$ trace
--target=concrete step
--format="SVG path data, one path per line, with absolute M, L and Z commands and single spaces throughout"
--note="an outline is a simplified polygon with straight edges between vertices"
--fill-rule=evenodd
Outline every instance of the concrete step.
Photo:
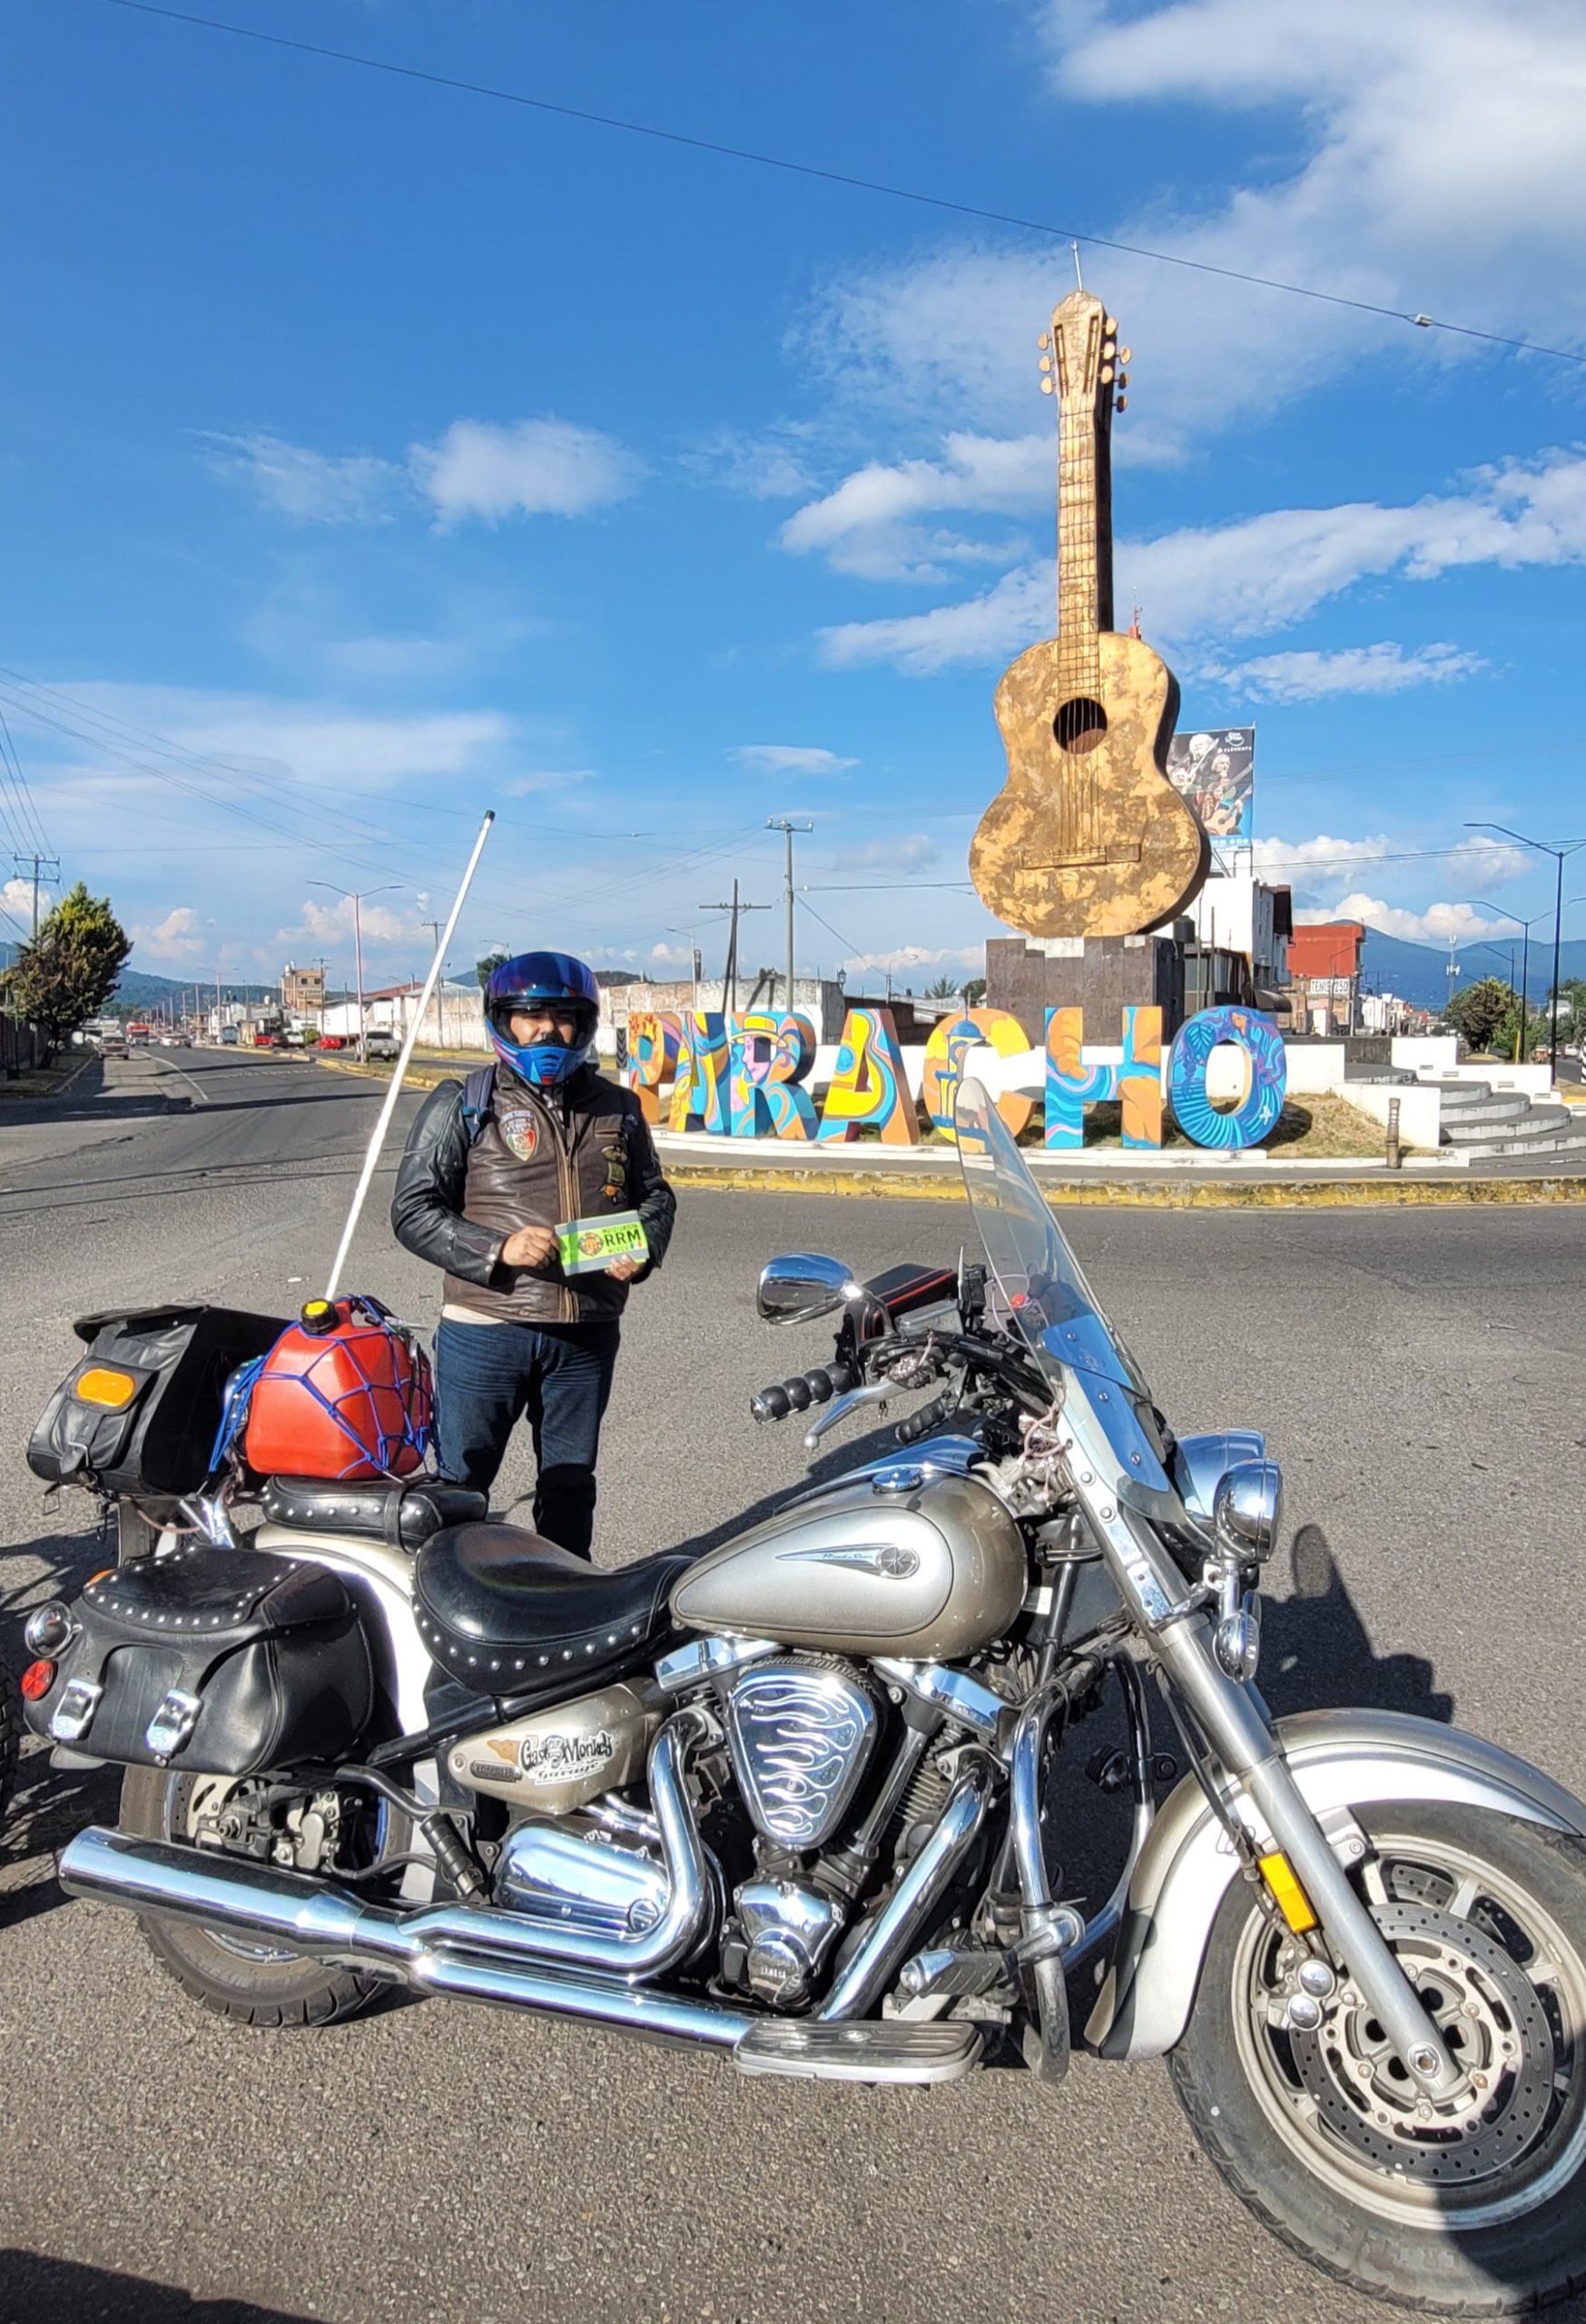
M 1540 1141 L 1577 1131 L 1586 1136 L 1586 1126 L 1576 1124 L 1563 1108 L 1535 1108 L 1519 1120 L 1468 1126 L 1462 1123 L 1443 1126 L 1445 1142 L 1464 1148 L 1477 1144 L 1502 1148 L 1529 1148 Z
M 1544 1161 L 1551 1157 L 1586 1155 L 1586 1129 L 1577 1128 L 1522 1141 L 1460 1143 L 1458 1151 L 1473 1162 L 1492 1159 L 1515 1159 Z
M 1441 1106 L 1441 1118 L 1444 1125 L 1474 1126 L 1520 1121 L 1527 1115 L 1531 1101 L 1520 1095 L 1498 1093 L 1472 1103 L 1453 1102 L 1444 1097 Z

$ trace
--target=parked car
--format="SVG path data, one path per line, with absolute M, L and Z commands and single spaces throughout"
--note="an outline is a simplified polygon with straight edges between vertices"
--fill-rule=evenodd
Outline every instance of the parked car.
M 220 1044 L 227 1046 L 237 1046 L 239 1041 L 239 1035 L 236 1026 L 228 1025 L 222 1028 L 219 1036 Z
M 365 1039 L 365 1055 L 371 1061 L 395 1061 L 399 1055 L 401 1043 L 392 1032 L 379 1029 L 367 1031 Z
M 119 1033 L 106 1033 L 99 1041 L 99 1051 L 102 1056 L 107 1058 L 114 1057 L 124 1058 L 128 1055 L 128 1044 L 124 1036 Z

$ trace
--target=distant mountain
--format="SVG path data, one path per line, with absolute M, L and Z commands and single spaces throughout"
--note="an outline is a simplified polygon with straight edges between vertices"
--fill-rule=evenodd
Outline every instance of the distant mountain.
M 201 979 L 176 980 L 142 971 L 123 970 L 108 1007 L 113 1014 L 126 1009 L 143 1009 L 199 990 L 201 1006 L 213 1004 L 215 987 L 212 980 Z M 224 1000 L 249 1001 L 279 999 L 280 986 L 254 983 L 223 983 L 221 989 Z
M 1449 996 L 1447 949 L 1414 943 L 1368 930 L 1363 953 L 1363 982 L 1368 990 L 1390 992 L 1417 1007 L 1441 1011 Z M 1497 938 L 1501 950 L 1488 950 L 1486 944 L 1461 946 L 1455 955 L 1459 972 L 1455 990 L 1492 976 L 1509 981 L 1508 936 Z M 1532 1004 L 1541 1004 L 1551 987 L 1552 969 L 1552 943 L 1539 929 L 1532 944 L 1525 983 Z M 1560 980 L 1586 979 L 1586 940 L 1568 940 L 1561 946 Z M 1516 931 L 1514 982 L 1519 987 L 1522 954 Z

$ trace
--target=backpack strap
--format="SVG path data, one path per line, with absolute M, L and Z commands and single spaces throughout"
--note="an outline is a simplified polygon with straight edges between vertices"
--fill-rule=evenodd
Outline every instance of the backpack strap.
M 461 1111 L 468 1144 L 470 1148 L 482 1134 L 491 1112 L 497 1068 L 492 1063 L 475 1069 L 468 1077 L 463 1088 Z

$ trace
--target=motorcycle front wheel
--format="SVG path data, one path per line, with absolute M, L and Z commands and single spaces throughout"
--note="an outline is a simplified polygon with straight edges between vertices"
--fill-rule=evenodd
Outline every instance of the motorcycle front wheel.
M 1502 2314 L 1542 2305 L 1586 2285 L 1586 1845 L 1528 1823 L 1426 1803 L 1407 1803 L 1359 1813 L 1374 1852 L 1359 1879 L 1366 1900 L 1467 2076 L 1463 2093 L 1446 2108 L 1423 2100 L 1367 2006 L 1343 1978 L 1314 2030 L 1296 2031 L 1287 2018 L 1303 1948 L 1236 1882 L 1215 1922 L 1191 2022 L 1169 2062 L 1174 2085 L 1200 2143 L 1235 2192 L 1268 2228 L 1314 2264 L 1382 2300 L 1463 2315 Z

